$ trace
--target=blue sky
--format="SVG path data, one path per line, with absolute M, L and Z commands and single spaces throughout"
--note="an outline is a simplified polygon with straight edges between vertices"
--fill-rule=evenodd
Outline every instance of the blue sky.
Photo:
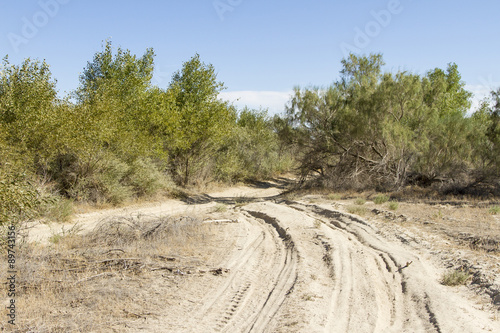
M 372 1 L 352 0 L 268 1 L 258 0 L 177 0 L 173 1 L 47 0 L 24 1 L 0 0 L 0 56 L 8 54 L 11 63 L 19 64 L 27 57 L 45 59 L 50 65 L 61 95 L 78 87 L 78 75 L 95 53 L 102 49 L 103 40 L 111 39 L 112 43 L 141 56 L 148 47 L 154 47 L 156 68 L 154 83 L 162 87 L 167 86 L 173 73 L 198 52 L 204 62 L 213 64 L 227 88 L 222 96 L 240 105 L 269 108 L 271 112 L 280 112 L 294 86 L 327 86 L 339 78 L 340 62 L 348 50 L 362 54 L 383 53 L 387 71 L 406 70 L 421 74 L 436 67 L 445 68 L 450 61 L 457 63 L 463 79 L 479 99 L 492 89 L 500 87 L 499 44 L 500 20 L 500 1 L 425 0 L 376 0 Z

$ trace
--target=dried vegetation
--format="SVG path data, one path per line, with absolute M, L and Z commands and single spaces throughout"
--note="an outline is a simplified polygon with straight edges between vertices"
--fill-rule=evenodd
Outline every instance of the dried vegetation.
M 169 294 L 176 277 L 209 273 L 211 269 L 202 267 L 204 254 L 200 252 L 212 234 L 212 226 L 195 217 L 173 217 L 154 218 L 144 217 L 113 218 L 102 221 L 92 232 L 82 235 L 69 231 L 49 246 L 43 247 L 39 245 L 26 243 L 19 246 L 17 268 L 20 273 L 17 283 L 18 292 L 16 302 L 20 311 L 17 321 L 18 332 L 31 332 L 34 328 L 38 332 L 111 332 L 121 331 L 126 327 L 133 327 L 134 322 L 158 316 L 168 303 Z

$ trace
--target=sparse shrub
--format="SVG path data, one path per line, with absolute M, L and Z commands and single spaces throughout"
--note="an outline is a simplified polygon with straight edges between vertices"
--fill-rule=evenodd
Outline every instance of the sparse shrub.
M 337 201 L 335 200 L 340 200 L 341 198 L 341 194 L 337 193 L 331 193 L 327 195 L 327 199 L 330 200 Z
M 237 195 L 234 199 L 234 200 L 237 205 L 240 205 L 248 202 L 248 198 L 243 195 Z
M 282 194 L 282 197 L 287 200 L 297 200 L 299 197 L 300 196 L 298 192 L 294 191 L 287 191 Z
M 367 210 L 365 209 L 367 208 L 359 206 L 352 205 L 347 207 L 347 211 L 351 214 L 359 215 L 362 216 L 366 215 Z
M 133 187 L 123 181 L 130 170 L 130 167 L 124 162 L 117 158 L 111 156 L 108 160 L 103 163 L 101 171 L 95 174 L 95 178 L 99 186 L 100 194 L 104 196 L 104 201 L 116 205 L 121 203 L 132 196 L 133 192 Z
M 489 213 L 493 215 L 495 215 L 500 214 L 500 206 L 496 205 L 494 206 L 489 209 Z
M 102 331 L 102 323 L 112 320 L 123 322 L 131 322 L 138 319 L 125 317 L 122 308 L 135 312 L 133 300 L 142 295 L 146 297 L 153 297 L 157 291 L 154 281 L 164 270 L 166 260 L 175 260 L 180 269 L 185 272 L 184 267 L 198 265 L 187 263 L 193 252 L 192 248 L 209 247 L 211 226 L 196 218 L 186 216 L 180 217 L 168 217 L 164 216 L 152 221 L 138 217 L 115 217 L 101 221 L 94 230 L 87 233 L 76 233 L 78 228 L 69 228 L 51 237 L 51 246 L 39 246 L 32 243 L 28 243 L 18 248 L 20 260 L 15 264 L 23 273 L 16 281 L 19 291 L 17 301 L 23 309 L 23 314 L 16 323 L 19 332 L 33 331 L 34 326 L 37 332 L 68 332 L 76 330 L 91 332 Z M 144 303 L 137 307 L 137 313 L 140 309 L 153 313 L 159 312 L 164 304 L 153 303 L 144 308 Z M 141 289 L 128 287 L 133 283 L 147 281 Z M 63 319 L 59 314 L 63 312 L 67 314 Z
M 83 201 L 95 203 L 109 203 L 116 205 L 134 197 L 152 196 L 162 191 L 173 187 L 173 183 L 167 175 L 161 172 L 155 163 L 147 158 L 137 158 L 130 161 L 125 161 L 112 154 L 104 152 L 100 155 L 96 155 L 93 160 L 86 161 L 75 156 L 70 157 L 64 156 L 59 157 L 52 169 L 54 179 L 60 192 L 68 197 L 78 201 Z M 54 169 L 57 164 L 62 165 L 63 172 Z
M 71 227 L 72 228 L 66 229 L 65 229 L 63 225 L 61 232 L 57 233 L 55 233 L 49 238 L 49 242 L 54 244 L 58 244 L 62 241 L 65 240 L 65 242 L 68 238 L 76 236 L 82 229 L 81 229 L 80 225 L 76 224 Z
M 49 242 L 53 244 L 59 244 L 59 243 L 63 237 L 61 234 L 56 234 L 52 235 L 49 239 Z
M 377 195 L 374 199 L 374 203 L 377 204 L 383 204 L 389 201 L 389 197 L 385 195 Z
M 397 210 L 399 207 L 399 203 L 395 201 L 391 201 L 390 203 L 389 201 L 388 208 L 391 210 Z
M 443 218 L 443 214 L 441 209 L 439 209 L 437 213 L 433 214 L 433 217 L 438 220 L 442 219 Z
M 355 204 L 358 205 L 364 205 L 366 202 L 367 201 L 363 198 L 358 198 L 355 200 Z
M 470 277 L 470 273 L 459 270 L 453 270 L 443 274 L 443 275 L 441 279 L 441 284 L 448 286 L 456 286 L 463 285 L 468 281 Z
M 133 187 L 123 182 L 129 172 L 130 168 L 127 164 L 112 154 L 103 153 L 87 160 L 81 159 L 75 156 L 70 159 L 64 158 L 64 162 L 56 162 L 61 163 L 63 171 L 53 170 L 53 176 L 58 185 L 60 192 L 70 198 L 80 201 L 96 203 L 110 203 L 115 205 L 123 202 L 133 194 Z
M 228 206 L 222 203 L 218 203 L 214 206 L 213 210 L 216 212 L 226 212 L 228 208 L 226 207 Z

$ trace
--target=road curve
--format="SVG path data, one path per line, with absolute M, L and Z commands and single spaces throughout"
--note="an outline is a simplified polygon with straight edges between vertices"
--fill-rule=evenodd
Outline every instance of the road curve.
M 237 208 L 233 213 L 237 214 L 240 231 L 235 249 L 225 263 L 231 272 L 202 302 L 187 330 L 202 332 L 487 332 L 496 331 L 495 323 L 484 319 L 483 313 L 460 302 L 456 294 L 439 284 L 426 262 L 398 244 L 389 242 L 378 235 L 376 230 L 360 218 L 337 211 L 331 207 L 288 201 L 273 201 L 265 200 Z

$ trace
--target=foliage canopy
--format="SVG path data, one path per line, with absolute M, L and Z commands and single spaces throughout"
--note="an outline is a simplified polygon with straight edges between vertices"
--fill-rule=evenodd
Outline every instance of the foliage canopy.
M 339 79 L 328 87 L 295 88 L 284 115 L 269 116 L 266 110 L 239 109 L 219 97 L 225 85 L 218 80 L 214 66 L 203 62 L 197 53 L 173 74 L 170 84 L 164 89 L 152 84 L 155 53 L 150 48 L 140 57 L 107 41 L 88 63 L 81 74 L 79 87 L 67 97 L 60 99 L 48 63 L 27 58 L 21 65 L 12 65 L 5 56 L 0 77 L 0 224 L 33 216 L 47 196 L 66 197 L 73 200 L 118 203 L 134 197 L 154 195 L 172 189 L 174 185 L 189 186 L 220 180 L 229 182 L 271 177 L 296 165 L 303 180 L 313 179 L 325 186 L 390 189 L 410 184 L 428 185 L 436 182 L 489 183 L 498 185 L 500 146 L 500 88 L 473 113 L 469 113 L 472 95 L 465 88 L 456 64 L 450 63 L 446 69 L 435 68 L 422 76 L 403 71 L 392 73 L 383 72 L 384 61 L 381 53 L 364 56 L 351 55 L 343 60 Z

